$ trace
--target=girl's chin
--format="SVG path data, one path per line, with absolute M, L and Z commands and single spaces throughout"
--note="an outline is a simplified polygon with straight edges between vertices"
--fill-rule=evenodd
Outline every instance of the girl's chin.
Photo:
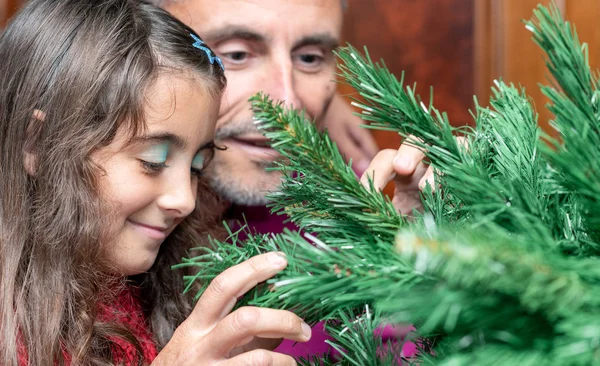
M 152 256 L 148 255 L 146 258 L 142 258 L 138 257 L 135 262 L 125 262 L 121 261 L 112 266 L 110 270 L 111 273 L 120 277 L 126 277 L 133 276 L 145 273 L 151 268 L 156 260 L 156 255 Z

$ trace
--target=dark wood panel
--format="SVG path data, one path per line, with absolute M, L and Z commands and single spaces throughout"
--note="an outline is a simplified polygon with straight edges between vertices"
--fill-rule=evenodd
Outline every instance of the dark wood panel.
M 478 43 L 474 47 L 484 49 L 489 53 L 487 59 L 478 59 L 478 62 L 489 62 L 488 65 L 478 64 L 476 68 L 480 73 L 477 90 L 479 99 L 483 101 L 489 100 L 491 84 L 494 79 L 501 79 L 523 88 L 533 103 L 539 115 L 538 122 L 542 128 L 548 130 L 548 122 L 551 117 L 550 112 L 544 107 L 548 102 L 539 88 L 539 83 L 548 83 L 548 74 L 545 67 L 543 52 L 533 41 L 531 32 L 526 29 L 523 20 L 528 20 L 532 18 L 534 8 L 542 1 L 536 0 L 505 1 L 501 0 L 484 0 L 483 3 L 487 3 L 486 14 L 478 12 L 477 16 L 485 17 L 490 22 L 482 24 L 481 20 L 476 20 L 478 34 L 485 33 L 489 38 L 478 38 Z M 560 8 L 564 7 L 564 1 L 556 1 Z M 483 71 L 488 71 L 485 76 L 480 75 Z M 542 2 L 546 5 L 550 2 L 546 0 Z
M 600 1 L 596 0 L 567 0 L 565 8 L 566 18 L 575 25 L 580 41 L 589 44 L 589 61 L 593 70 L 597 70 L 600 66 L 600 26 L 598 26 L 598 19 L 600 19 Z
M 5 25 L 6 21 L 8 17 L 7 2 L 7 0 L 0 0 L 0 28 L 3 28 Z
M 0 28 L 3 28 L 6 24 L 8 20 L 18 10 L 20 2 L 19 0 L 0 0 Z
M 489 89 L 492 80 L 499 77 L 508 82 L 512 82 L 525 88 L 539 114 L 538 124 L 549 133 L 554 134 L 554 130 L 550 127 L 549 122 L 554 116 L 544 107 L 549 101 L 541 92 L 539 84 L 549 84 L 550 75 L 545 66 L 543 53 L 531 39 L 531 33 L 525 29 L 522 19 L 532 19 L 533 11 L 538 3 L 549 4 L 550 0 L 523 0 L 515 1 L 493 0 L 478 0 L 476 4 L 475 20 L 476 38 L 476 89 L 479 100 L 487 100 L 490 94 Z M 600 62 L 600 29 L 597 25 L 597 20 L 600 15 L 600 2 L 596 0 L 554 0 L 566 19 L 575 25 L 581 42 L 588 42 L 590 66 L 597 70 Z
M 427 103 L 429 97 L 429 87 L 434 86 L 434 105 L 442 111 L 447 111 L 451 122 L 455 125 L 473 123 L 468 110 L 473 106 L 474 83 L 473 60 L 473 32 L 474 6 L 472 0 L 351 0 L 346 14 L 344 36 L 346 41 L 359 48 L 366 44 L 372 57 L 377 60 L 383 58 L 389 69 L 399 78 L 402 71 L 405 70 L 405 81 L 410 84 L 417 82 L 417 90 Z M 375 135 L 380 147 L 398 147 L 400 138 L 390 133 L 376 131 Z M 343 85 L 340 89 L 342 93 L 350 94 L 354 91 Z

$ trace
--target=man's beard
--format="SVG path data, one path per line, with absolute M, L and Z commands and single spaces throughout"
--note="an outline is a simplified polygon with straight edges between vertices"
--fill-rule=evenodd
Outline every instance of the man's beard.
M 211 186 L 222 198 L 236 205 L 251 206 L 265 206 L 270 201 L 267 197 L 268 193 L 278 187 L 274 187 L 270 190 L 260 190 L 243 182 L 243 178 L 236 178 L 235 175 L 231 174 L 224 165 L 218 165 L 216 161 L 209 165 L 209 170 L 207 175 Z M 259 169 L 265 169 L 264 175 L 281 175 L 282 173 L 276 171 L 266 172 L 266 168 L 274 164 L 266 163 L 255 163 Z
M 228 166 L 226 159 L 220 160 L 217 152 L 213 161 L 207 166 L 207 176 L 213 189 L 221 195 L 221 197 L 236 205 L 255 206 L 265 206 L 269 201 L 267 197 L 269 192 L 277 188 L 277 187 L 267 190 L 263 190 L 255 189 L 258 182 L 254 181 L 249 183 L 245 182 L 243 177 L 236 176 L 232 167 Z M 248 134 L 256 134 L 261 133 L 253 123 L 231 123 L 217 130 L 215 134 L 215 139 L 217 146 L 228 147 L 220 141 L 227 139 L 235 139 L 236 137 Z M 268 173 L 266 169 L 276 166 L 275 162 L 262 161 L 260 162 L 252 161 L 252 170 L 258 171 L 263 170 L 264 177 L 278 175 L 282 173 L 274 171 Z

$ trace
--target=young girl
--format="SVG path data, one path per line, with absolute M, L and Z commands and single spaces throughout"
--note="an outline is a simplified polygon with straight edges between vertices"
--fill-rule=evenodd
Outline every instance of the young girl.
M 182 274 L 169 269 L 192 247 L 204 242 L 214 202 L 201 175 L 213 152 L 213 136 L 221 93 L 225 84 L 222 64 L 192 30 L 159 9 L 138 0 L 33 0 L 21 11 L 0 38 L 0 363 L 4 365 L 85 365 L 128 364 L 185 365 L 294 365 L 293 358 L 261 349 L 274 344 L 263 340 L 285 338 L 303 342 L 310 338 L 310 328 L 291 312 L 268 309 L 242 308 L 230 313 L 238 297 L 255 285 L 282 270 L 288 262 L 278 253 L 263 254 L 224 272 L 211 285 L 193 309 L 191 299 L 182 294 Z

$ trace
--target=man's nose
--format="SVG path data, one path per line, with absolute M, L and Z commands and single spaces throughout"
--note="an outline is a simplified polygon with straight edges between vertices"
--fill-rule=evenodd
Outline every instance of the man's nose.
M 287 55 L 286 59 L 275 60 L 273 69 L 269 76 L 270 79 L 268 83 L 270 90 L 266 90 L 265 92 L 270 95 L 273 100 L 279 102 L 283 102 L 286 107 L 299 109 L 303 108 L 302 102 L 299 97 L 296 89 L 296 85 L 294 79 L 294 71 L 292 62 Z

